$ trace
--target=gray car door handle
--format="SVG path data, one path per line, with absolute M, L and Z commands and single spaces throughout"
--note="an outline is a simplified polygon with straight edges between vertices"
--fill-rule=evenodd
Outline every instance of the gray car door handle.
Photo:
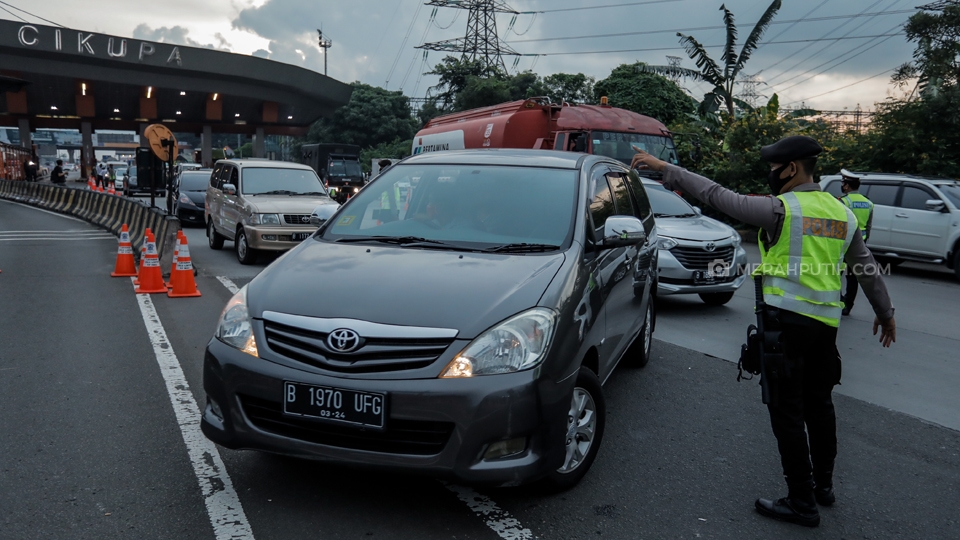
M 895 214 L 895 217 L 900 218 L 906 218 L 910 217 L 908 215 L 903 213 L 898 213 L 900 214 Z

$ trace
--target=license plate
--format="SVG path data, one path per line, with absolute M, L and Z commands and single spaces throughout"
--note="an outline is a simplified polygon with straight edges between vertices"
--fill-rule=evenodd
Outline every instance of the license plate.
M 716 282 L 716 277 L 714 273 L 707 271 L 696 271 L 694 274 L 694 284 L 708 284 Z
M 312 385 L 286 381 L 284 385 L 284 414 L 301 416 L 383 430 L 386 411 L 386 394 Z
M 295 241 L 302 241 L 308 238 L 312 233 L 293 233 L 292 236 L 292 240 Z

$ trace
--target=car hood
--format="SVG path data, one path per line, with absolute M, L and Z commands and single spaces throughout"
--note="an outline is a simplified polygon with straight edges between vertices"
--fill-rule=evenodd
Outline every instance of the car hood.
M 733 228 L 717 220 L 703 216 L 684 218 L 656 218 L 657 231 L 660 236 L 696 241 L 716 241 L 728 238 L 736 233 Z
M 196 205 L 203 206 L 205 198 L 205 191 L 185 191 L 180 193 L 185 195 Z
M 368 244 L 337 244 L 311 238 L 271 265 L 249 284 L 248 299 L 251 314 L 257 319 L 266 311 L 321 318 L 349 318 L 385 324 L 457 329 L 459 339 L 472 339 L 498 322 L 536 305 L 566 258 L 562 253 L 542 255 L 515 255 L 468 253 Z
M 257 195 L 251 196 L 247 195 L 244 200 L 258 213 L 303 214 L 310 215 L 316 207 L 326 204 L 338 204 L 328 197 L 306 196 L 271 195 Z

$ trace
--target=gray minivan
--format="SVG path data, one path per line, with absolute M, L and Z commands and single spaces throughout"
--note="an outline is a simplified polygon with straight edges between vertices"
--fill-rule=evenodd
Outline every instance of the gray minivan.
M 598 156 L 551 151 L 501 149 L 438 152 L 411 157 L 390 168 L 339 209 L 316 233 L 267 268 L 228 302 L 205 353 L 203 432 L 213 441 L 230 449 L 250 449 L 350 464 L 420 472 L 472 483 L 511 485 L 542 479 L 560 489 L 577 483 L 594 461 L 604 433 L 606 409 L 602 387 L 620 361 L 639 367 L 648 362 L 655 323 L 654 298 L 657 263 L 657 229 L 639 178 L 617 161 Z

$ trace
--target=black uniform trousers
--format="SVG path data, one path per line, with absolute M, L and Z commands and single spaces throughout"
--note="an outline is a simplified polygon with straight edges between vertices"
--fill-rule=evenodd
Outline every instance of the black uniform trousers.
M 784 474 L 790 487 L 820 478 L 821 485 L 829 485 L 837 452 L 836 419 L 832 396 L 833 387 L 839 383 L 841 371 L 840 359 L 836 344 L 837 328 L 792 312 L 780 311 L 778 316 L 781 330 L 780 340 L 783 344 L 786 355 L 787 371 L 777 385 L 780 400 L 776 406 L 768 405 L 773 432 L 777 439 Z
M 856 277 L 852 272 L 848 271 L 846 274 L 846 291 L 843 297 L 843 301 L 846 308 L 852 308 L 858 292 L 858 282 Z

